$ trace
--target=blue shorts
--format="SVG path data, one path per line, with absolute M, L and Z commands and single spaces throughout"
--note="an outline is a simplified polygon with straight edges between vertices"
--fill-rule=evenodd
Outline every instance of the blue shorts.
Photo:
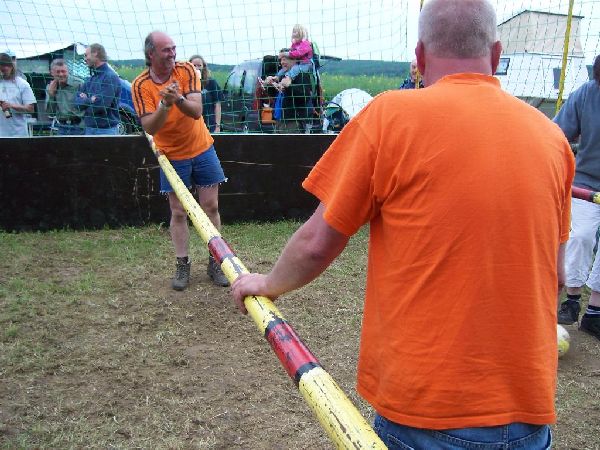
M 85 126 L 85 135 L 119 135 L 119 130 L 118 126 L 106 128 L 95 128 Z
M 551 448 L 552 437 L 549 425 L 533 425 L 521 423 L 516 423 L 500 426 L 443 430 L 431 430 L 414 428 L 392 422 L 377 414 L 374 423 L 374 428 L 376 432 L 389 449 L 467 449 L 494 450 L 501 449 L 542 450 Z
M 195 157 L 190 159 L 176 160 L 170 161 L 173 167 L 187 188 L 189 189 L 193 186 L 206 187 L 221 183 L 227 180 L 225 176 L 213 145 L 208 150 Z M 160 193 L 166 193 L 174 191 L 162 169 L 160 171 Z

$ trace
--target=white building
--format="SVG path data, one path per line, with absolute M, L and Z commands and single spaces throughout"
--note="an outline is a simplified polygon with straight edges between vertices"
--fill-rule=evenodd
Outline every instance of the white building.
M 525 10 L 498 25 L 499 38 L 504 47 L 499 68 L 495 74 L 501 83 L 503 89 L 539 108 L 550 117 L 554 116 L 554 111 L 559 92 L 559 83 L 563 54 L 565 33 L 567 28 L 567 15 L 537 11 Z M 583 16 L 572 16 L 568 55 L 563 95 L 563 102 L 570 93 L 590 79 L 580 40 L 580 23 Z

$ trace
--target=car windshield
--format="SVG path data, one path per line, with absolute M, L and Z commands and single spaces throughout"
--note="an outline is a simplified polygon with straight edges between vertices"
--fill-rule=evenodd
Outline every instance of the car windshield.
M 256 82 L 258 74 L 257 70 L 253 69 L 248 69 L 245 75 L 244 84 L 243 88 L 244 94 L 251 95 L 253 94 L 256 87 Z

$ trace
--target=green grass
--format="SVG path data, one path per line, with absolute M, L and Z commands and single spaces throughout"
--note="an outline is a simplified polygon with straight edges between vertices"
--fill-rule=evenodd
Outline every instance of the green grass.
M 324 96 L 326 100 L 331 100 L 336 94 L 345 89 L 352 88 L 357 88 L 365 91 L 374 96 L 384 91 L 397 88 L 401 84 L 402 80 L 401 76 L 396 77 L 380 76 L 367 76 L 361 75 L 357 76 L 343 75 L 334 75 L 322 73 L 322 81 L 324 92 Z M 144 69 L 140 67 L 135 67 L 125 66 L 118 69 L 119 74 L 124 78 L 131 81 Z M 213 71 L 212 76 L 223 88 L 229 72 L 222 71 Z
M 338 75 L 332 75 L 325 73 L 322 76 L 322 81 L 325 99 L 329 100 L 343 90 L 351 88 L 357 88 L 365 91 L 374 96 L 385 91 L 398 88 L 402 81 L 400 77 L 374 76 L 360 76 Z

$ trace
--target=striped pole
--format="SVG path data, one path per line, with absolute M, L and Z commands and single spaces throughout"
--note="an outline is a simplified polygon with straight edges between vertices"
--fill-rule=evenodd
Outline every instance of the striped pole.
M 600 204 L 600 192 L 598 192 L 578 187 L 572 186 L 572 197 L 588 201 L 593 203 Z
M 571 27 L 573 12 L 574 0 L 570 0 L 566 27 L 564 40 L 562 62 L 559 83 L 559 91 L 555 108 L 555 115 L 559 113 L 562 103 L 563 97 L 566 72 L 567 61 L 568 57 L 570 36 L 571 32 Z
M 385 445 L 332 378 L 321 366 L 316 358 L 277 309 L 270 299 L 260 296 L 247 296 L 245 300 L 245 306 L 258 328 L 264 335 L 287 372 L 294 382 L 323 427 L 338 449 L 386 449 Z M 169 161 L 157 148 L 151 136 L 146 134 L 161 167 L 200 236 L 208 246 L 210 253 L 220 264 L 227 279 L 232 282 L 241 274 L 249 272 L 235 254 L 211 222 L 179 177 Z

